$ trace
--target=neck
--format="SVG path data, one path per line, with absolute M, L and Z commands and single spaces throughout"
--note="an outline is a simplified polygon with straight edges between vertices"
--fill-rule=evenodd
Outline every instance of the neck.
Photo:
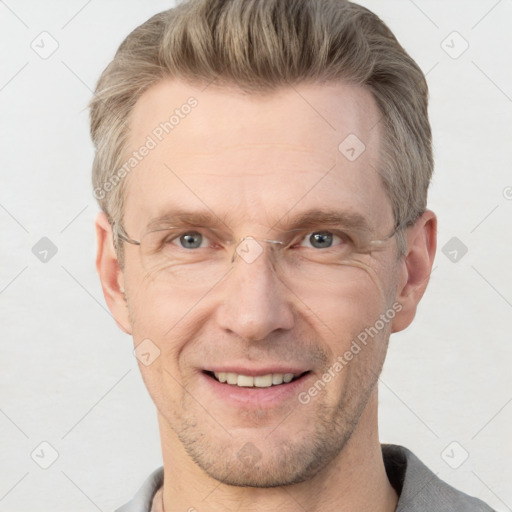
M 186 511 L 216 512 L 234 509 L 255 512 L 277 511 L 282 512 L 295 512 L 300 509 L 316 512 L 347 512 L 355 510 L 362 512 L 391 512 L 395 510 L 398 498 L 386 475 L 377 429 L 377 390 L 375 389 L 352 436 L 338 456 L 310 480 L 289 486 L 269 488 L 238 487 L 222 484 L 208 475 L 192 461 L 173 432 L 163 418 L 159 416 L 164 466 L 163 500 L 165 512 Z

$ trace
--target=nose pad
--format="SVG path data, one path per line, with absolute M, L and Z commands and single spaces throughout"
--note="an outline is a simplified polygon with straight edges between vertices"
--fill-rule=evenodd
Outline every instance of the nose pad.
M 237 244 L 231 262 L 233 263 L 237 255 L 247 263 L 250 264 L 254 262 L 264 252 L 264 248 L 260 242 L 263 242 L 271 244 L 283 244 L 283 242 L 274 240 L 262 239 L 257 239 L 251 236 L 242 237 Z
M 249 264 L 253 263 L 263 252 L 263 248 L 261 244 L 253 237 L 249 236 L 250 237 L 244 237 L 239 241 L 233 254 L 232 263 L 234 261 L 237 255 Z

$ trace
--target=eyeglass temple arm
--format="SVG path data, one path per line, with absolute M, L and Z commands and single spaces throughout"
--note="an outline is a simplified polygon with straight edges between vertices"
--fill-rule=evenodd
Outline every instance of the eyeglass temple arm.
M 135 240 L 129 237 L 126 233 L 121 225 L 114 224 L 113 229 L 114 243 L 115 245 L 116 240 L 121 240 L 128 243 L 135 245 L 140 245 L 140 241 Z

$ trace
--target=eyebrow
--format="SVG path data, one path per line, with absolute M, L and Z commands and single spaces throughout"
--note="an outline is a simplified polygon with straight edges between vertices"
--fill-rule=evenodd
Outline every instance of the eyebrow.
M 324 226 L 340 226 L 359 231 L 371 231 L 372 227 L 367 219 L 359 213 L 351 211 L 344 211 L 328 209 L 327 210 L 315 208 L 294 215 L 286 214 L 279 219 L 275 218 L 268 231 L 272 231 L 277 226 L 278 231 L 291 231 Z M 166 213 L 151 220 L 146 227 L 148 231 L 168 227 L 184 227 L 189 226 L 209 228 L 227 228 L 227 224 L 218 216 L 209 210 L 199 211 L 193 211 L 178 209 Z
M 149 230 L 157 229 L 165 227 L 174 226 L 178 227 L 185 226 L 208 227 L 214 228 L 223 226 L 227 226 L 220 218 L 209 211 L 193 211 L 178 209 L 166 213 L 151 220 L 146 227 Z
M 310 228 L 321 226 L 343 226 L 350 229 L 361 231 L 371 231 L 371 226 L 368 220 L 362 215 L 356 212 L 333 210 L 311 209 L 290 217 L 286 222 L 283 229 L 287 231 Z M 287 214 L 283 218 L 278 220 L 274 225 L 283 224 L 283 219 L 289 216 Z

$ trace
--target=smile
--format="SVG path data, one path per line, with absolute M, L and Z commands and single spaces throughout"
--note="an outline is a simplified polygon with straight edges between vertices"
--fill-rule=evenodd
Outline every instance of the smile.
M 305 372 L 296 374 L 292 373 L 271 373 L 263 375 L 255 376 L 246 375 L 229 372 L 215 372 L 207 371 L 204 373 L 221 383 L 227 384 L 232 386 L 249 388 L 253 387 L 258 388 L 267 388 L 293 382 L 309 372 Z

